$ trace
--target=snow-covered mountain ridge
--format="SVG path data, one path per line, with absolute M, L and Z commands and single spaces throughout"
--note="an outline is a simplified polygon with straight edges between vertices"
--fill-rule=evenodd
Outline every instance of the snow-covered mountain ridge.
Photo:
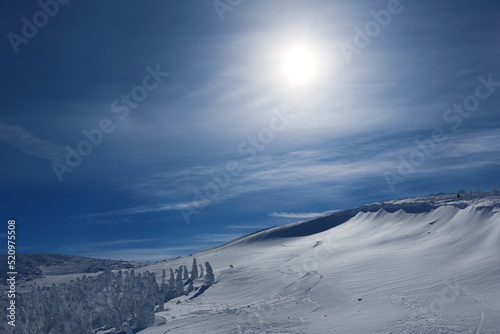
M 156 313 L 159 325 L 142 330 L 139 334 L 256 333 L 296 334 L 342 333 L 411 334 L 458 333 L 485 334 L 500 333 L 500 193 L 470 193 L 458 198 L 456 194 L 442 194 L 373 203 L 316 218 L 254 232 L 219 246 L 172 260 L 149 264 L 135 269 L 136 273 L 154 272 L 158 281 L 163 270 L 189 264 L 194 256 L 200 262 L 209 261 L 214 270 L 216 283 L 194 299 L 195 292 L 170 300 L 164 304 L 164 310 Z M 52 276 L 57 283 L 74 275 Z
M 310 235 L 324 231 L 344 223 L 361 212 L 376 212 L 382 209 L 387 212 L 392 213 L 402 210 L 407 213 L 423 213 L 428 212 L 443 206 L 451 206 L 463 209 L 470 206 L 478 210 L 486 209 L 495 212 L 500 211 L 500 192 L 496 193 L 472 193 L 463 195 L 459 198 L 456 194 L 437 194 L 411 198 L 392 200 L 367 204 L 356 208 L 341 210 L 330 214 L 277 227 L 266 229 L 264 233 L 252 233 L 252 238 L 260 240 L 268 238 L 281 237 L 292 237 Z
M 457 194 L 442 194 L 374 203 L 312 219 L 272 228 L 246 235 L 223 245 L 194 255 L 208 260 L 213 264 L 218 282 L 196 301 L 185 301 L 181 304 L 166 306 L 170 310 L 157 314 L 169 320 L 163 326 L 144 330 L 140 334 L 187 333 L 364 333 L 500 333 L 500 195 L 490 193 L 473 193 L 457 198 Z M 159 270 L 162 263 L 149 266 L 149 270 Z

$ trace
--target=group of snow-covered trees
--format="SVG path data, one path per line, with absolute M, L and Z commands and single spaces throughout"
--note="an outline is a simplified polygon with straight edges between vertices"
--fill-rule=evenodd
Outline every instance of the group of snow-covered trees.
M 198 266 L 195 258 L 194 257 L 191 271 L 189 272 L 185 265 L 180 267 L 174 271 L 170 268 L 169 278 L 167 279 L 167 271 L 163 269 L 160 286 L 160 292 L 164 302 L 180 296 L 189 294 L 190 292 L 194 290 L 194 280 L 204 277 L 204 286 L 206 287 L 211 285 L 215 282 L 213 271 L 208 261 L 205 263 L 206 273 L 205 276 L 203 267 L 199 264 L 200 270 L 198 272 Z M 160 305 L 160 311 L 163 306 L 164 305 Z
M 30 292 L 17 294 L 16 299 L 17 311 L 15 328 L 2 321 L 3 333 L 26 334 L 89 334 L 94 333 L 98 330 L 113 329 L 117 332 L 131 334 L 133 329 L 145 328 L 153 325 L 155 320 L 154 312 L 163 310 L 163 304 L 171 299 L 186 295 L 195 290 L 194 285 L 196 279 L 205 289 L 214 283 L 213 271 L 209 263 L 205 263 L 206 276 L 200 283 L 199 278 L 203 277 L 203 268 L 200 264 L 200 272 L 194 258 L 192 269 L 189 273 L 187 267 L 183 265 L 174 271 L 170 270 L 170 276 L 167 280 L 167 274 L 164 269 L 159 285 L 154 274 L 149 272 L 139 273 L 132 271 L 105 272 L 96 276 L 83 276 L 68 284 L 62 284 L 58 286 L 44 287 L 33 285 Z M 8 299 L 2 297 L 1 308 L 5 310 L 7 306 L 4 302 Z

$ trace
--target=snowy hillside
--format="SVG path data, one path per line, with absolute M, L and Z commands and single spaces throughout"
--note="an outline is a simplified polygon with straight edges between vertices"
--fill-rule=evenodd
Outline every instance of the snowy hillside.
M 193 299 L 200 289 L 203 280 L 195 280 L 195 290 L 186 296 L 174 298 L 164 304 L 164 310 L 156 313 L 157 325 L 140 331 L 139 334 L 254 333 L 296 334 L 343 333 L 423 333 L 500 333 L 500 194 L 478 193 L 457 198 L 456 194 L 443 194 L 375 203 L 313 219 L 268 229 L 242 237 L 218 247 L 170 261 L 151 264 L 135 269 L 136 273 L 155 272 L 158 283 L 163 270 L 191 264 L 193 256 L 200 262 L 209 261 L 214 269 L 216 283 Z M 60 283 L 62 276 L 53 276 Z
M 215 249 L 194 255 L 207 260 L 214 266 L 218 282 L 197 299 L 176 304 L 172 301 L 165 305 L 171 310 L 157 314 L 169 320 L 164 326 L 143 330 L 140 334 L 173 333 L 312 333 L 500 333 L 500 195 L 476 194 L 459 199 L 454 195 L 441 194 L 416 198 L 376 203 L 322 217 L 262 231 Z M 163 263 L 146 268 L 150 270 L 159 270 Z

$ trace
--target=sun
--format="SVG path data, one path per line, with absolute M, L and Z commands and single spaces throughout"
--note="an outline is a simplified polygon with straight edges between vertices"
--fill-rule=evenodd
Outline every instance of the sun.
M 297 84 L 302 84 L 306 83 L 310 81 L 314 75 L 316 68 L 316 60 L 312 52 L 310 52 L 307 48 L 299 46 L 290 49 L 286 54 L 283 63 L 283 71 L 288 80 L 292 83 Z

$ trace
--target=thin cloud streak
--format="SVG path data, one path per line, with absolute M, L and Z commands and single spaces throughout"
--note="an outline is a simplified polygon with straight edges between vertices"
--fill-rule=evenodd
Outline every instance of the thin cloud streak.
M 113 246 L 120 245 L 130 245 L 135 244 L 148 243 L 156 241 L 164 240 L 164 238 L 150 238 L 146 239 L 124 239 L 108 241 L 91 243 L 87 243 L 83 246 L 82 247 L 87 249 L 90 248 L 96 248 Z
M 267 228 L 270 226 L 256 225 L 226 225 L 225 228 L 230 229 L 249 229 L 258 230 Z
M 277 212 L 273 212 L 268 215 L 272 217 L 291 218 L 304 219 L 313 218 L 330 214 L 339 211 L 337 210 L 328 210 L 328 211 L 313 213 L 315 212 L 305 213 L 307 212 L 299 213 L 295 213 Z
M 240 237 L 242 235 L 235 233 L 215 233 L 211 234 L 201 234 L 193 236 L 190 240 L 199 241 L 205 243 L 211 244 L 216 243 L 224 243 Z
M 221 190 L 220 194 L 209 201 L 210 206 L 248 193 L 267 191 L 284 187 L 311 187 L 318 184 L 335 184 L 376 177 L 384 182 L 384 171 L 392 171 L 398 168 L 399 156 L 406 157 L 417 147 L 414 143 L 415 139 L 425 140 L 428 131 L 408 135 L 406 139 L 396 138 L 377 138 L 369 140 L 353 153 L 350 146 L 358 143 L 349 143 L 338 147 L 332 146 L 314 150 L 294 151 L 273 156 L 259 155 L 252 161 L 239 160 L 243 168 L 241 174 L 233 177 L 227 187 Z M 165 197 L 186 200 L 162 205 L 140 206 L 119 210 L 85 215 L 76 217 L 82 219 L 111 218 L 167 211 L 175 211 L 192 208 L 198 209 L 208 204 L 201 201 L 188 201 L 194 197 L 193 189 L 197 188 L 201 194 L 207 182 L 213 182 L 212 175 L 222 170 L 221 164 L 206 166 L 199 166 L 179 171 L 157 174 L 154 180 L 135 184 L 129 187 L 149 192 L 160 198 Z M 442 144 L 438 144 L 434 153 L 427 158 L 424 164 L 415 169 L 411 178 L 429 174 L 440 174 L 440 170 L 450 170 L 475 168 L 498 162 L 493 154 L 489 159 L 479 161 L 475 159 L 468 161 L 468 155 L 486 154 L 499 151 L 500 130 L 488 130 L 455 134 Z M 323 213 L 299 213 L 273 212 L 271 216 L 275 217 L 300 219 L 314 217 Z M 459 166 L 450 157 L 464 159 Z M 344 191 L 339 186 L 330 191 L 340 193 Z M 176 189 L 165 194 L 163 189 Z
M 54 143 L 48 140 L 43 140 L 39 138 L 34 134 L 21 128 L 21 127 L 0 123 L 0 139 L 6 142 L 27 154 L 37 157 L 53 161 L 63 161 L 66 155 L 66 151 L 63 146 Z
M 166 248 L 151 248 L 129 249 L 115 249 L 108 251 L 99 251 L 87 253 L 82 253 L 86 256 L 105 259 L 109 259 L 135 261 L 160 261 L 174 258 L 178 256 L 187 254 L 195 251 L 195 249 L 191 247 L 168 247 Z
M 123 216 L 137 215 L 142 214 L 158 212 L 167 211 L 175 211 L 197 206 L 201 204 L 198 202 L 178 202 L 164 205 L 156 206 L 139 206 L 120 210 L 116 210 L 98 213 L 87 214 L 74 217 L 76 219 L 88 220 L 93 219 L 111 218 Z
M 210 248 L 237 238 L 242 235 L 235 233 L 209 233 L 207 234 L 199 234 L 189 237 L 189 242 L 195 246 L 184 246 L 158 247 L 136 248 L 141 244 L 150 243 L 156 241 L 167 240 L 162 238 L 146 239 L 142 239 L 120 240 L 81 244 L 72 246 L 71 248 L 64 249 L 65 253 L 78 253 L 87 256 L 107 259 L 145 261 L 158 261 L 172 258 L 196 252 L 201 250 Z M 130 247 L 117 249 L 113 246 L 122 245 L 135 245 L 135 247 Z M 89 253 L 88 249 L 98 249 Z M 112 248 L 112 250 L 108 250 L 105 248 Z

